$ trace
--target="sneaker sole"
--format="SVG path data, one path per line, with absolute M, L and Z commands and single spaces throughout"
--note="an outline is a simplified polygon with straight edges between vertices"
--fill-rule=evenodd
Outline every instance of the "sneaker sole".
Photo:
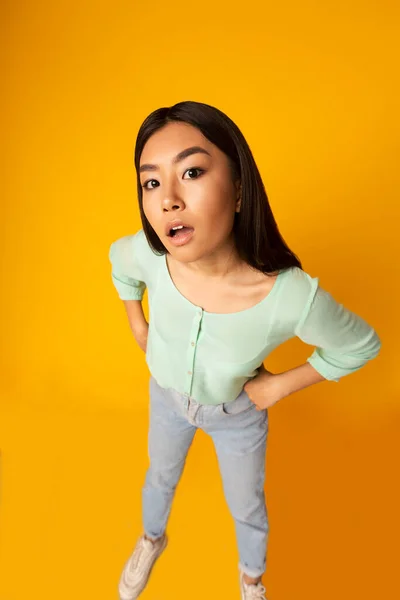
M 147 584 L 152 571 L 155 564 L 157 560 L 165 549 L 167 545 L 168 541 L 167 536 L 165 536 L 162 544 L 155 555 L 154 560 L 140 588 L 132 592 L 127 584 L 125 584 L 124 578 L 125 572 L 131 557 L 128 559 L 122 572 L 118 588 L 120 600 L 136 600 L 144 590 Z

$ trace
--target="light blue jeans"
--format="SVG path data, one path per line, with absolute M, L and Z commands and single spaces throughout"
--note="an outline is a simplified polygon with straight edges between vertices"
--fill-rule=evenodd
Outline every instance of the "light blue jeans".
M 269 525 L 264 491 L 266 448 L 268 428 L 268 410 L 258 411 L 244 390 L 234 401 L 214 406 L 200 404 L 194 399 L 171 389 L 162 388 L 152 376 L 150 382 L 150 408 L 149 453 L 150 462 L 142 492 L 143 524 L 146 535 L 151 538 L 159 538 L 165 531 L 176 487 L 183 471 L 187 454 L 197 429 L 201 429 L 211 436 L 216 450 L 226 500 L 235 523 L 239 555 L 239 567 L 250 577 L 259 577 L 265 572 Z

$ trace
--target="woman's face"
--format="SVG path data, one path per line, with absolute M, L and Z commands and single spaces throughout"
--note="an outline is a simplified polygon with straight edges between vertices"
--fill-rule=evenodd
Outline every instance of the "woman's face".
M 240 208 L 239 193 L 239 182 L 234 183 L 227 156 L 203 136 L 200 130 L 188 124 L 174 122 L 167 125 L 153 134 L 144 147 L 140 160 L 140 178 L 143 196 L 143 210 L 149 222 L 170 254 L 175 258 L 183 262 L 191 262 L 213 254 L 232 243 L 232 232 L 235 213 Z M 170 228 L 175 224 L 179 225 L 179 220 L 188 227 L 171 234 Z

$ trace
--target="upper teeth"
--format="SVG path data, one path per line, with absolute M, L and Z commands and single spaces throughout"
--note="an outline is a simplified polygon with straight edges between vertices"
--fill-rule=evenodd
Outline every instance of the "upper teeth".
M 173 226 L 172 230 L 182 229 L 184 226 L 182 225 L 174 227 Z

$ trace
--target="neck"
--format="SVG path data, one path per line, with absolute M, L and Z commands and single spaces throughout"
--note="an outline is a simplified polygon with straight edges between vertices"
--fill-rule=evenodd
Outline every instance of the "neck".
M 203 257 L 193 262 L 185 263 L 185 268 L 196 274 L 214 278 L 220 278 L 237 271 L 243 267 L 243 263 L 238 254 L 233 237 L 222 247 L 216 249 L 213 253 Z

